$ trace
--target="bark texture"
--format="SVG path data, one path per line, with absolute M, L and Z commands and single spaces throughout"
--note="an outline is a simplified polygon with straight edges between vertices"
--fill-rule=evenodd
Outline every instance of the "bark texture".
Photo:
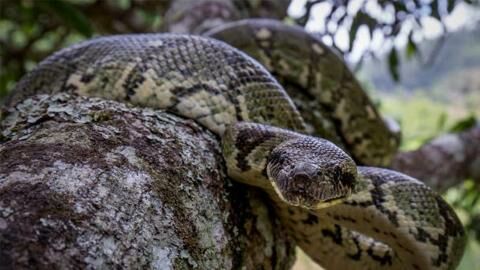
M 442 135 L 414 151 L 402 152 L 398 153 L 393 161 L 392 168 L 412 176 L 423 181 L 431 187 L 440 192 L 445 192 L 448 188 L 463 182 L 466 179 L 473 179 L 476 183 L 480 185 L 480 127 L 478 125 L 468 130 L 460 133 Z
M 259 192 L 229 181 L 225 176 L 219 146 L 215 136 L 191 121 L 178 118 L 166 113 L 145 109 L 130 108 L 116 102 L 60 94 L 53 96 L 35 96 L 8 110 L 2 122 L 2 141 L 0 151 L 0 268 L 15 269 L 76 269 L 80 268 L 181 269 L 224 269 L 241 268 L 288 269 L 293 262 L 294 246 Z

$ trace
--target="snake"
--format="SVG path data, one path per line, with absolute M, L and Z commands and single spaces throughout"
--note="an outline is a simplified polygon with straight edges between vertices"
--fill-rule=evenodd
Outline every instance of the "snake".
M 301 29 L 278 22 L 253 20 L 225 25 L 204 36 L 165 33 L 104 36 L 81 42 L 61 50 L 46 58 L 20 80 L 5 104 L 11 106 L 31 95 L 64 92 L 76 95 L 100 97 L 129 103 L 133 105 L 161 109 L 196 122 L 219 138 L 228 176 L 237 182 L 263 190 L 269 197 L 279 218 L 298 245 L 316 262 L 327 269 L 455 269 L 462 256 L 466 239 L 462 225 L 452 208 L 436 193 L 420 181 L 395 171 L 377 167 L 388 163 L 397 142 L 368 98 L 341 60 L 317 38 Z M 314 126 L 308 124 L 283 86 L 282 82 L 315 98 L 322 107 L 320 116 L 326 121 Z M 263 56 L 256 59 L 234 46 L 244 46 L 230 38 L 232 33 L 238 33 L 237 41 L 243 40 L 254 51 L 256 46 Z M 336 125 L 334 138 L 339 139 L 337 144 L 319 135 L 331 125 Z M 282 59 L 282 50 L 291 51 Z

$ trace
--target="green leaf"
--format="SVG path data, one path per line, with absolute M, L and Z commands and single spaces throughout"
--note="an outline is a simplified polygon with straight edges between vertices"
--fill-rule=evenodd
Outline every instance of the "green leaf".
M 392 48 L 389 54 L 389 69 L 393 79 L 397 82 L 399 81 L 399 75 L 398 68 L 399 64 L 397 52 L 395 48 Z
M 394 8 L 396 13 L 400 12 L 404 12 L 408 13 L 408 10 L 404 1 L 386 1 L 386 3 L 393 5 Z
M 456 0 L 447 0 L 447 12 L 450 13 L 452 12 L 455 6 L 456 2 Z
M 406 57 L 409 61 L 414 55 L 416 55 L 418 51 L 418 49 L 415 43 L 412 39 L 410 33 L 408 40 L 406 48 Z
M 435 18 L 440 21 L 441 17 L 439 7 L 440 3 L 437 1 L 432 1 L 430 4 L 431 11 L 430 16 L 433 16 L 431 17 Z
M 48 0 L 44 1 L 40 1 L 34 2 L 54 13 L 59 17 L 67 24 L 84 36 L 89 38 L 93 33 L 93 29 L 87 17 L 72 4 L 61 0 Z
M 360 19 L 358 15 L 353 19 L 350 29 L 349 34 L 349 50 L 351 51 L 353 48 L 353 44 L 356 38 L 356 34 L 360 25 Z
M 369 28 L 370 35 L 373 35 L 373 32 L 376 28 L 378 24 L 377 20 L 372 17 L 368 14 L 362 11 L 359 11 L 354 18 L 351 25 L 349 33 L 349 49 L 352 50 L 353 43 L 356 37 L 356 32 L 357 34 L 358 29 L 361 25 L 365 25 Z
M 459 132 L 464 131 L 471 128 L 477 124 L 477 120 L 475 116 L 475 115 L 472 114 L 458 121 L 450 128 L 450 132 Z

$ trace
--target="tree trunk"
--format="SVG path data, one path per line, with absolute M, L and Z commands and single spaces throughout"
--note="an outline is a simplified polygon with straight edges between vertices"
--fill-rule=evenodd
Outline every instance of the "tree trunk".
M 53 96 L 35 96 L 8 110 L 2 123 L 2 143 L 0 147 L 0 268 L 23 269 L 133 268 L 138 269 L 222 269 L 243 268 L 288 269 L 294 261 L 294 245 L 259 192 L 228 180 L 225 175 L 222 158 L 216 137 L 190 120 L 184 120 L 166 113 L 145 109 L 130 108 L 116 102 L 60 94 Z

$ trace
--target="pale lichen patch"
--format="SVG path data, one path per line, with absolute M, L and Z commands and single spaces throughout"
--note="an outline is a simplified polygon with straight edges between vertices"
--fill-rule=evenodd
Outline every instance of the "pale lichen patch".
M 177 252 L 174 251 L 167 247 L 155 246 L 153 247 L 152 248 L 152 257 L 153 255 L 152 265 L 153 269 L 173 269 L 174 262 L 176 257 L 178 256 Z

